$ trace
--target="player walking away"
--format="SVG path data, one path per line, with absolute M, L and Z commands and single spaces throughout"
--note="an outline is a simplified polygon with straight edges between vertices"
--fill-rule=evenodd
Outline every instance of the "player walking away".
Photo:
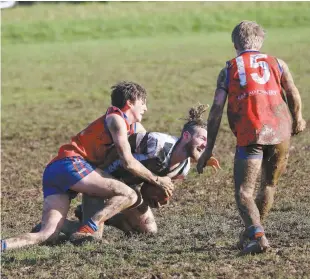
M 220 124 L 225 103 L 228 97 L 228 106 L 227 111 L 230 127 L 237 139 L 237 144 L 234 163 L 235 196 L 237 205 L 245 226 L 245 230 L 241 235 L 239 246 L 243 249 L 242 254 L 257 253 L 267 250 L 269 246 L 262 224 L 273 204 L 275 192 L 279 177 L 284 171 L 287 164 L 291 134 L 296 135 L 305 129 L 306 124 L 302 116 L 300 94 L 294 83 L 292 76 L 285 62 L 272 56 L 260 52 L 264 39 L 265 33 L 261 26 L 255 22 L 243 21 L 234 28 L 232 35 L 232 40 L 238 56 L 227 62 L 226 66 L 219 74 L 213 103 L 208 120 L 208 139 L 207 148 L 197 164 L 197 169 L 200 174 L 212 153 Z M 254 201 L 254 189 L 258 176 L 261 176 L 261 185 L 259 191 Z M 245 245 L 246 239 L 250 242 Z
M 42 226 L 39 232 L 26 234 L 1 241 L 1 250 L 12 249 L 53 240 L 57 238 L 68 212 L 71 198 L 75 197 L 79 192 L 107 199 L 105 208 L 92 216 L 72 235 L 71 242 L 78 242 L 92 236 L 101 224 L 119 212 L 133 205 L 138 199 L 136 192 L 125 184 L 115 179 L 110 175 L 102 172 L 97 166 L 104 163 L 106 154 L 114 144 L 125 169 L 151 183 L 160 187 L 170 195 L 173 185 L 169 177 L 159 177 L 151 172 L 132 156 L 128 136 L 136 131 L 145 131 L 140 122 L 147 109 L 146 104 L 147 93 L 143 87 L 133 82 L 121 82 L 112 87 L 111 98 L 112 104 L 104 115 L 93 122 L 82 131 L 72 138 L 71 143 L 61 146 L 57 156 L 47 166 L 43 175 L 43 190 L 44 196 L 42 220 Z

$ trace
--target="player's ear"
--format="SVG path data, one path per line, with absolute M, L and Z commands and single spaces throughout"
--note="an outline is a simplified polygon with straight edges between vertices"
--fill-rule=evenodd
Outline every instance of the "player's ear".
M 189 141 L 191 139 L 191 135 L 188 131 L 184 131 L 182 136 L 184 140 L 185 139 L 187 141 Z
M 131 100 L 127 100 L 123 109 L 125 109 L 126 110 L 131 108 L 134 104 Z

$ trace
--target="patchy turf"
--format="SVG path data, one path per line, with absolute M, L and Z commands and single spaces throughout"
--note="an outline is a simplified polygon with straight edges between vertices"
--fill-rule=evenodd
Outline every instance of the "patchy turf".
M 304 22 L 310 22 L 309 3 L 231 3 L 225 8 L 232 12 L 240 8 L 229 24 L 225 24 L 212 13 L 223 8 L 223 3 L 204 3 L 201 13 L 197 11 L 198 4 L 178 4 L 175 8 L 171 3 L 158 5 L 151 3 L 108 3 L 110 4 L 56 5 L 45 4 L 3 11 L 2 84 L 2 162 L 1 166 L 2 206 L 2 238 L 29 231 L 40 219 L 42 204 L 41 177 L 45 164 L 56 154 L 58 147 L 95 118 L 104 113 L 109 101 L 109 86 L 122 79 L 133 80 L 143 84 L 149 91 L 148 112 L 143 121 L 146 128 L 178 135 L 183 122 L 177 119 L 185 116 L 189 107 L 198 102 L 211 104 L 217 75 L 227 60 L 234 56 L 229 31 L 238 20 L 260 18 L 269 32 L 263 51 L 284 59 L 290 66 L 303 99 L 305 118 L 310 126 L 310 96 L 308 92 L 310 28 L 295 21 L 291 11 L 297 10 Z M 126 237 L 115 229 L 107 227 L 105 235 L 110 244 L 87 244 L 79 248 L 67 243 L 54 246 L 39 246 L 9 252 L 2 255 L 2 278 L 237 278 L 308 278 L 310 273 L 310 209 L 309 205 L 310 137 L 309 129 L 293 139 L 287 173 L 281 179 L 274 207 L 266 223 L 266 231 L 273 247 L 272 252 L 262 255 L 239 257 L 235 244 L 242 225 L 235 206 L 232 179 L 232 164 L 235 141 L 224 116 L 217 142 L 216 152 L 221 161 L 223 170 L 215 176 L 209 171 L 199 177 L 194 168 L 187 180 L 177 189 L 170 205 L 155 212 L 159 230 L 158 236 L 150 238 L 143 236 Z M 192 14 L 195 10 L 200 21 L 215 25 L 211 33 L 202 29 L 198 32 L 192 32 L 185 26 L 183 31 L 169 33 L 158 19 L 154 24 L 154 32 L 137 31 L 139 36 L 135 36 L 120 24 L 117 32 L 124 32 L 124 38 L 112 39 L 108 31 L 104 37 L 73 36 L 54 38 L 36 39 L 34 23 L 44 20 L 44 11 L 55 16 L 49 18 L 52 27 L 57 30 L 79 17 L 77 28 L 83 25 L 86 30 L 91 30 L 90 19 L 98 17 L 107 8 L 106 23 L 112 25 L 118 17 L 117 8 L 127 20 L 134 11 L 137 18 L 144 9 L 155 18 L 174 14 L 174 10 L 181 9 L 183 18 L 188 18 L 188 27 L 192 22 Z M 275 13 L 274 18 L 287 19 L 284 25 L 249 11 L 260 6 L 265 9 L 280 9 L 281 13 Z M 23 32 L 24 22 L 30 22 L 29 34 Z M 139 19 L 140 24 L 147 19 Z M 79 198 L 72 205 L 73 209 Z

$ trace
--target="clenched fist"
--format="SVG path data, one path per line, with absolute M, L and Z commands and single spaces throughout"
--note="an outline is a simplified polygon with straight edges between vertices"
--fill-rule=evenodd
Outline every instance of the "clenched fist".
M 292 129 L 292 135 L 296 135 L 301 132 L 305 130 L 306 126 L 306 121 L 302 118 L 301 118 L 298 120 L 293 122 Z

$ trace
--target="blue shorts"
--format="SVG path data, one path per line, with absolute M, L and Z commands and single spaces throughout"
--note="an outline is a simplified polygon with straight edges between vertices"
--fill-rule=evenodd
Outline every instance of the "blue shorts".
M 264 154 L 264 145 L 254 144 L 253 145 L 245 146 L 236 146 L 236 150 L 235 157 L 237 159 L 245 159 L 243 160 L 252 159 L 261 159 L 262 161 Z
M 67 157 L 56 161 L 48 165 L 45 170 L 43 176 L 43 190 L 44 198 L 50 195 L 57 194 L 62 194 L 64 193 L 69 194 L 70 198 L 75 198 L 78 193 L 74 191 L 70 190 L 70 188 L 83 178 L 96 169 L 96 167 L 87 162 L 83 157 L 76 156 L 74 157 Z
M 241 164 L 239 167 L 236 167 L 236 162 L 239 166 L 240 160 L 244 161 L 252 159 L 257 159 L 262 161 L 262 166 L 264 170 L 264 175 L 263 177 L 266 185 L 277 185 L 279 177 L 282 175 L 285 170 L 288 160 L 289 155 L 290 139 L 287 139 L 282 142 L 274 145 L 267 145 L 255 144 L 247 146 L 236 146 L 235 162 L 235 180 L 238 175 L 236 173 L 239 172 L 244 172 L 243 168 L 250 166 Z M 238 177 L 246 181 L 247 177 Z

